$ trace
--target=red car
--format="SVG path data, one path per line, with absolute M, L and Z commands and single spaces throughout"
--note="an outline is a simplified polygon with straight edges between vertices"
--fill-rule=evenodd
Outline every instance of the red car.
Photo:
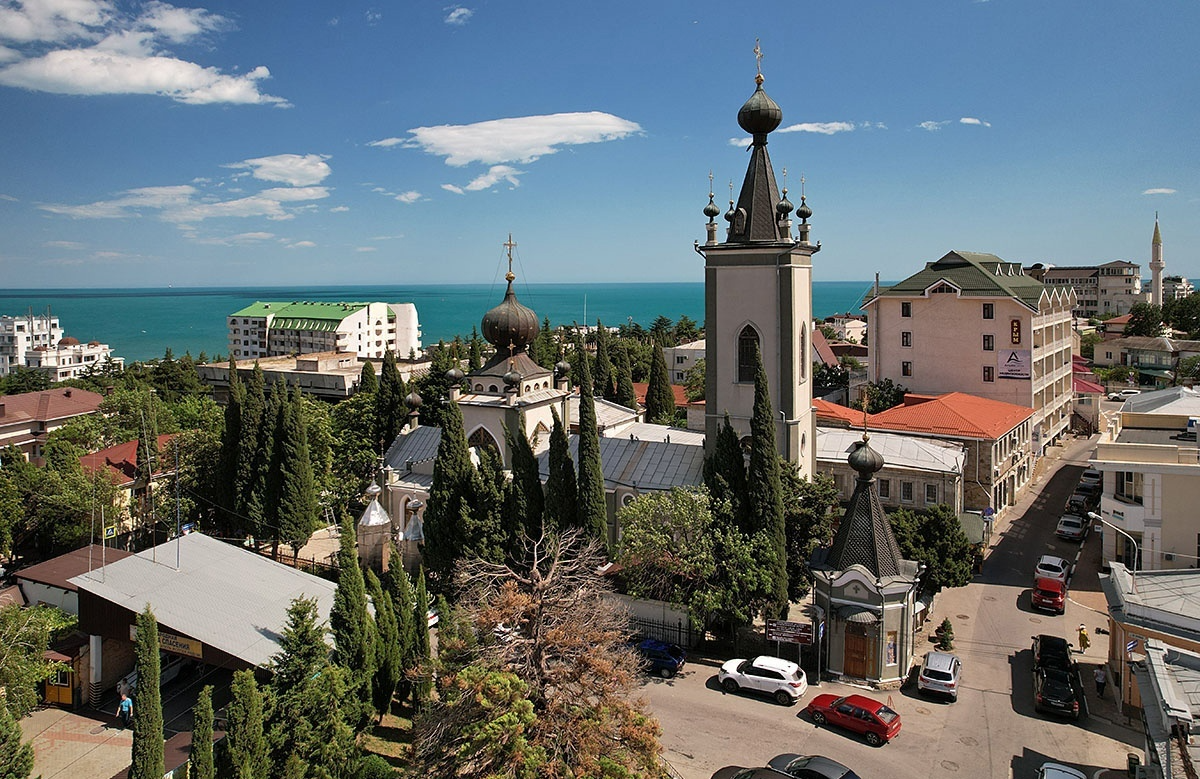
M 805 710 L 817 726 L 829 723 L 863 735 L 868 744 L 877 746 L 895 737 L 901 729 L 901 719 L 899 714 L 881 702 L 857 694 L 841 697 L 830 694 L 822 694 L 813 699 Z
M 1046 610 L 1059 614 L 1063 614 L 1065 610 L 1066 592 L 1066 586 L 1062 581 L 1044 577 L 1037 577 L 1031 595 L 1031 603 L 1034 608 Z

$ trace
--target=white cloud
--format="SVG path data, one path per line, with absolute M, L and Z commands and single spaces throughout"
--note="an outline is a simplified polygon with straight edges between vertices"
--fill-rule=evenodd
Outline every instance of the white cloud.
M 231 25 L 224 17 L 198 8 L 181 8 L 156 0 L 141 6 L 137 15 L 122 13 L 108 0 L 6 0 L 0 11 L 0 62 L 10 63 L 0 69 L 0 85 L 59 94 L 88 95 L 113 94 L 144 94 L 164 96 L 179 102 L 196 105 L 217 103 L 290 105 L 286 100 L 259 92 L 259 82 L 271 75 L 266 67 L 259 66 L 243 74 L 230 74 L 175 57 L 167 47 L 200 42 L 207 34 L 229 29 Z
M 409 148 L 420 148 L 428 153 L 445 157 L 448 165 L 459 167 L 474 163 L 493 165 L 506 162 L 527 163 L 556 152 L 562 147 L 622 139 L 642 131 L 638 124 L 607 113 L 593 111 L 498 119 L 465 125 L 445 125 L 415 128 L 408 131 L 412 137 L 404 140 L 390 138 L 368 144 L 385 147 L 401 144 Z
M 460 26 L 465 25 L 473 15 L 474 11 L 470 9 L 460 6 L 455 6 L 450 9 L 445 19 L 446 24 Z
M 741 138 L 732 138 L 728 139 L 728 144 L 737 147 L 746 147 L 752 144 L 752 138 L 748 137 L 743 137 Z
M 324 160 L 328 159 L 327 155 L 309 154 L 305 155 L 287 154 L 281 154 L 273 156 L 251 159 L 238 163 L 234 163 L 224 166 L 235 169 L 251 169 L 254 178 L 266 181 L 284 183 L 299 187 L 320 183 L 332 173 L 330 167 Z
M 336 206 L 329 209 L 331 213 L 342 213 L 350 211 L 350 207 L 342 205 L 344 206 Z
M 401 193 L 394 196 L 394 199 L 406 204 L 411 204 L 421 200 L 421 194 L 416 191 L 406 191 L 408 192 Z
M 378 251 L 377 247 L 369 246 L 359 246 L 361 247 L 356 247 L 355 251 L 359 253 L 365 253 L 374 252 Z
M 1176 194 L 1177 190 L 1172 188 L 1150 188 L 1142 192 L 1143 195 L 1167 195 Z
M 176 186 L 150 187 L 128 190 L 118 198 L 76 206 L 53 204 L 44 204 L 38 207 L 49 212 L 80 218 L 124 218 L 138 216 L 142 209 L 167 210 L 185 206 L 196 192 L 194 187 L 187 185 Z
M 287 248 L 291 249 L 302 248 L 313 248 L 317 245 L 314 242 L 306 240 L 302 240 L 288 245 Z
M 974 117 L 963 117 L 959 119 L 959 123 L 967 125 L 974 125 L 987 127 L 991 127 L 990 123 Z
M 0 200 L 12 202 L 19 202 L 16 197 L 5 194 L 0 194 Z
M 134 218 L 149 212 L 157 212 L 162 220 L 176 224 L 185 229 L 192 223 L 219 217 L 265 217 L 272 220 L 293 219 L 293 210 L 304 209 L 305 205 L 293 206 L 290 211 L 284 204 L 301 204 L 328 197 L 330 191 L 325 187 L 270 188 L 246 197 L 230 200 L 209 200 L 198 196 L 198 189 L 189 185 L 130 189 L 115 198 L 82 205 L 42 204 L 39 208 L 49 212 L 79 218 Z
M 81 249 L 86 248 L 84 244 L 79 242 L 62 240 L 52 240 L 44 243 L 45 246 L 49 248 L 72 249 Z
M 948 121 L 923 121 L 917 126 L 928 131 L 935 131 L 939 130 L 950 122 Z
M 464 194 L 464 190 L 462 188 L 452 184 L 442 184 L 441 187 L 444 190 L 460 195 Z
M 778 129 L 778 132 L 784 133 L 797 132 L 815 133 L 819 134 L 832 135 L 841 132 L 847 132 L 855 129 L 855 124 L 852 122 L 836 121 L 838 122 L 819 122 L 801 123 Z
M 520 183 L 517 177 L 525 172 L 506 165 L 497 165 L 491 167 L 488 172 L 477 177 L 464 188 L 469 191 L 477 191 L 489 189 L 502 181 L 506 181 L 514 187 L 518 187 Z

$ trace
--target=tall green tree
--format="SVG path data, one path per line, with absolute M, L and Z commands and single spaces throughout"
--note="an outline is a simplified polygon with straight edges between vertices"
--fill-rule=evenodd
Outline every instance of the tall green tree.
M 70 631 L 76 624 L 76 618 L 52 606 L 38 605 L 25 608 L 13 603 L 0 607 L 0 687 L 6 691 L 0 706 L 6 708 L 18 720 L 34 709 L 38 701 L 40 685 L 43 681 L 65 667 L 61 664 L 47 659 L 45 654 L 54 638 Z
M 517 429 L 512 431 L 506 427 L 504 431 L 511 456 L 512 479 L 509 490 L 509 506 L 508 517 L 511 524 L 521 526 L 521 532 L 530 537 L 539 537 L 543 531 L 544 496 L 536 458 L 525 431 L 523 415 Z
M 309 446 L 306 419 L 302 409 L 303 402 L 300 389 L 296 388 L 289 403 L 282 410 L 282 434 L 277 442 L 279 449 L 279 484 L 276 502 L 277 537 L 286 542 L 293 550 L 293 560 L 318 526 L 320 519 L 320 511 Z
M 413 702 L 416 707 L 423 707 L 428 701 L 433 690 L 432 673 L 432 656 L 428 616 L 430 601 L 427 588 L 424 567 L 418 573 L 414 599 L 414 649 L 413 653 L 414 667 Z
M 465 542 L 460 557 L 475 557 L 496 561 L 503 560 L 513 544 L 514 537 L 520 534 L 523 524 L 509 520 L 513 516 L 514 487 L 503 468 L 498 451 L 491 447 L 483 447 L 478 452 L 478 470 L 471 475 L 472 508 L 463 531 Z
M 943 504 L 917 511 L 900 509 L 889 516 L 902 555 L 907 559 L 913 559 L 924 564 L 925 570 L 920 577 L 924 590 L 935 593 L 946 587 L 961 587 L 969 583 L 973 574 L 974 553 L 953 509 Z
M 360 372 L 360 380 L 358 385 L 357 392 L 364 393 L 374 393 L 378 391 L 380 383 L 372 363 L 368 360 L 364 360 L 362 368 Z
M 451 403 L 444 411 L 443 429 L 433 467 L 433 481 L 425 515 L 425 544 L 423 558 L 435 587 L 439 592 L 447 589 L 456 564 L 468 540 L 464 531 L 471 521 L 473 490 L 472 478 L 474 472 L 464 431 L 461 412 L 457 404 Z
M 686 315 L 681 315 L 674 325 L 673 338 L 676 344 L 681 344 L 693 342 L 699 338 L 701 334 L 699 327 L 695 321 Z
M 727 512 L 727 521 L 744 533 L 749 534 L 754 530 L 748 514 L 748 501 L 745 454 L 741 442 L 732 426 L 728 413 L 726 413 L 722 424 L 719 428 L 713 454 L 705 460 L 705 481 L 711 497 L 714 512 Z
M 256 536 L 272 539 L 272 555 L 277 558 L 279 545 L 283 539 L 280 530 L 280 498 L 283 482 L 282 460 L 287 438 L 291 431 L 288 419 L 289 413 L 288 392 L 284 379 L 280 377 L 268 395 L 262 428 L 268 433 L 261 439 L 259 449 L 256 453 L 256 464 L 261 470 L 261 477 L 252 500 L 247 507 L 254 507 L 249 513 L 256 518 Z
M 653 359 L 646 397 L 646 416 L 649 421 L 656 424 L 673 425 L 676 420 L 676 408 L 674 396 L 664 355 L 663 349 L 657 346 L 653 351 Z
M 207 684 L 201 690 L 193 710 L 193 728 L 189 756 L 190 770 L 189 779 L 216 779 L 213 742 L 214 715 L 212 705 L 213 686 Z
M 894 382 L 889 378 L 885 378 L 879 381 L 868 383 L 865 387 L 867 410 L 869 414 L 879 413 L 903 403 L 905 395 L 909 392 L 907 387 Z M 861 396 L 850 403 L 851 408 L 862 409 L 863 405 L 863 398 Z
M 430 360 L 430 368 L 425 374 L 414 380 L 416 391 L 424 401 L 421 410 L 421 424 L 445 428 L 444 417 L 449 408 L 458 405 L 448 402 L 451 386 L 455 383 L 446 375 L 450 370 L 459 367 L 459 361 L 450 347 L 442 341 L 427 350 Z
M 786 532 L 782 491 L 780 461 L 776 445 L 774 416 L 767 377 L 760 353 L 756 346 L 755 364 L 754 401 L 751 420 L 751 446 L 747 477 L 747 510 L 750 524 L 755 533 L 764 532 L 768 544 L 769 556 L 765 561 L 769 574 L 765 595 L 768 602 L 768 613 L 783 619 L 788 609 L 788 585 L 786 561 Z
M 576 473 L 569 447 L 569 442 L 564 425 L 556 409 L 552 409 L 553 425 L 550 436 L 548 461 L 549 471 L 545 489 L 545 519 L 548 531 L 557 531 L 573 525 L 576 520 Z
M 376 393 L 376 405 L 375 409 L 378 428 L 373 443 L 378 450 L 387 448 L 395 439 L 404 423 L 405 411 L 404 407 L 405 387 L 399 372 L 395 355 L 389 349 L 384 355 L 378 389 Z
M 160 685 L 160 653 L 157 622 L 148 603 L 136 620 L 135 660 L 138 679 L 133 698 L 133 730 L 132 759 L 128 779 L 161 779 L 164 773 L 164 753 L 163 720 Z
M 577 455 L 578 459 L 577 487 L 576 491 L 577 511 L 576 525 L 595 538 L 607 543 L 607 511 L 599 441 L 599 434 L 594 399 L 592 393 L 593 384 L 586 353 L 580 346 L 576 356 L 582 367 L 582 374 L 579 389 L 579 426 Z
M 1188 339 L 1194 340 L 1200 337 L 1200 293 L 1193 293 L 1186 297 L 1176 300 L 1164 301 L 1162 311 L 1163 321 L 1174 329 L 1186 333 Z
M 654 343 L 659 347 L 674 345 L 673 341 L 674 331 L 674 324 L 671 319 L 663 315 L 659 315 L 654 321 L 649 329 L 649 333 Z
M 402 564 L 402 557 L 394 543 L 389 546 L 389 566 L 381 582 L 389 596 L 393 605 L 397 624 L 397 633 L 398 655 L 401 673 L 397 686 L 397 693 L 401 701 L 408 699 L 411 689 L 408 679 L 408 672 L 416 666 L 417 637 L 416 598 L 411 579 Z
M 1129 312 L 1129 319 L 1123 331 L 1125 337 L 1139 336 L 1144 337 L 1157 337 L 1163 334 L 1163 313 L 1160 307 L 1150 303 L 1140 302 L 1133 304 Z
M 272 680 L 271 687 L 276 699 L 286 704 L 311 676 L 329 661 L 330 650 L 325 640 L 326 628 L 321 623 L 316 599 L 300 597 L 292 601 L 287 610 L 287 621 L 279 642 L 279 650 L 271 659 Z
M 603 325 L 602 321 L 598 319 L 595 342 L 596 350 L 593 390 L 595 396 L 610 399 L 615 398 L 615 373 L 613 363 L 610 357 L 610 348 L 611 338 L 608 331 Z
M 333 661 L 350 672 L 351 692 L 361 704 L 362 713 L 351 719 L 365 725 L 373 703 L 371 693 L 376 664 L 376 629 L 368 610 L 364 578 L 357 558 L 355 526 L 348 515 L 342 520 L 340 546 L 337 556 L 339 577 L 330 614 L 330 622 L 334 639 Z
M 241 670 L 234 673 L 231 685 L 231 698 L 228 708 L 228 725 L 224 742 L 225 759 L 229 769 L 221 774 L 227 775 L 233 779 L 267 779 L 270 774 L 270 763 L 264 723 L 264 699 L 251 670 Z M 155 779 L 162 777 L 161 772 Z
M 368 594 L 375 608 L 377 669 L 372 680 L 372 691 L 374 707 L 379 714 L 380 718 L 389 713 L 393 696 L 402 673 L 398 627 L 392 599 L 384 590 L 379 579 L 372 570 L 365 570 L 365 581 Z
M 238 499 L 236 512 L 248 519 L 247 532 L 258 534 L 262 510 L 261 500 L 255 494 L 265 489 L 265 474 L 270 462 L 259 458 L 267 452 L 262 446 L 264 438 L 271 439 L 274 420 L 264 428 L 264 416 L 266 412 L 265 377 L 257 361 L 245 384 L 245 391 L 240 417 L 238 463 L 235 482 Z
M 557 361 L 558 353 L 558 346 L 548 317 L 545 317 L 530 349 L 530 356 L 537 364 L 546 369 L 551 370 Z
M 468 372 L 472 372 L 478 370 L 483 365 L 483 347 L 484 341 L 480 336 L 476 326 L 472 326 L 472 330 L 471 335 L 468 341 Z
M 243 405 L 246 397 L 246 389 L 238 376 L 235 360 L 231 357 L 228 364 L 229 398 L 224 410 L 224 428 L 222 432 L 218 491 L 221 497 L 221 504 L 230 525 L 235 525 L 233 517 L 237 516 L 240 503 L 238 492 Z
M 617 356 L 616 371 L 616 377 L 615 402 L 634 411 L 639 410 L 630 365 L 628 342 L 620 342 L 615 350 Z
M 685 394 L 689 402 L 705 400 L 706 392 L 706 360 L 702 358 L 686 371 L 684 378 Z
M 782 461 L 780 465 L 783 502 L 785 507 L 786 555 L 789 600 L 800 603 L 810 590 L 811 576 L 808 563 L 815 548 L 826 545 L 831 540 L 833 515 L 829 511 L 839 503 L 839 490 L 829 474 L 815 474 L 811 480 L 804 480 L 795 468 Z
M 32 741 L 22 742 L 22 733 L 18 722 L 5 706 L 0 706 L 0 779 L 28 779 L 34 767 L 34 753 Z
M 330 417 L 332 437 L 331 448 L 333 471 L 333 490 L 342 505 L 348 504 L 355 496 L 362 495 L 376 471 L 378 453 L 373 442 L 376 434 L 374 399 L 372 395 L 358 393 L 330 408 Z

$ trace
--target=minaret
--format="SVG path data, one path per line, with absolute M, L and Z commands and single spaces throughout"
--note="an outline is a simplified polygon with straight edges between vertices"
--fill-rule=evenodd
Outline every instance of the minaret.
M 1165 267 L 1163 256 L 1163 248 L 1157 212 L 1156 211 L 1155 223 L 1152 241 L 1151 259 L 1149 265 L 1152 275 L 1152 303 L 1161 308 L 1163 304 L 1163 271 Z
M 706 444 L 712 448 L 726 413 L 739 436 L 749 435 L 754 393 L 754 351 L 759 350 L 767 377 L 775 419 L 778 451 L 806 477 L 812 473 L 815 454 L 815 431 L 811 405 L 809 338 L 812 317 L 811 258 L 821 247 L 808 242 L 808 218 L 813 214 L 802 195 L 800 207 L 795 209 L 785 195 L 781 198 L 767 147 L 769 133 L 780 127 L 783 116 L 780 107 L 764 92 L 760 49 L 756 43 L 755 53 L 759 62 L 755 91 L 737 113 L 738 125 L 751 136 L 750 161 L 736 202 L 731 194 L 725 240 L 718 244 L 715 218 L 719 210 L 710 195 L 702 213 L 708 218 L 705 242 L 694 247 L 705 259 L 706 385 Z M 792 234 L 792 210 L 801 220 L 799 241 Z

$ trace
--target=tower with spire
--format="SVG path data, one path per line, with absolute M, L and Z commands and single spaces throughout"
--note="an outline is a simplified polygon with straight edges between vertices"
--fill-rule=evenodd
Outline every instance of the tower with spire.
M 708 219 L 705 243 L 695 248 L 705 259 L 706 391 L 706 442 L 712 447 L 726 413 L 739 436 L 749 435 L 754 396 L 754 356 L 756 349 L 761 353 L 776 419 L 776 439 L 780 454 L 797 467 L 803 477 L 811 474 L 814 461 L 815 432 L 811 404 L 809 341 L 812 320 L 811 257 L 821 248 L 808 240 L 811 211 L 802 192 L 798 209 L 788 200 L 786 186 L 781 196 L 767 148 L 769 134 L 782 123 L 782 109 L 763 91 L 762 52 L 756 42 L 755 53 L 759 61 L 755 91 L 737 113 L 738 125 L 751 136 L 749 164 L 736 203 L 731 193 L 724 241 L 718 241 L 718 206 L 714 203 L 710 180 L 709 202 L 702 211 Z M 792 235 L 792 210 L 800 220 L 796 236 Z
M 1152 292 L 1151 301 L 1153 305 L 1161 307 L 1163 303 L 1163 272 L 1165 268 L 1165 262 L 1163 258 L 1163 245 L 1159 225 L 1158 216 L 1156 212 L 1154 229 L 1152 238 L 1151 257 L 1149 265 L 1152 276 Z

